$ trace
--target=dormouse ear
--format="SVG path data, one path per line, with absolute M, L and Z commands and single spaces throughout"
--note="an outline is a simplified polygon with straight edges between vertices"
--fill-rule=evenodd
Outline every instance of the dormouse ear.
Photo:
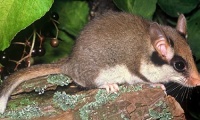
M 183 35 L 185 38 L 187 35 L 187 24 L 185 16 L 182 14 L 180 14 L 178 20 L 176 28 L 177 31 L 179 31 L 179 33 Z
M 174 51 L 169 42 L 167 39 L 166 35 L 165 34 L 158 23 L 153 23 L 151 24 L 149 29 L 151 42 L 153 46 L 158 53 L 159 55 L 162 59 L 167 61 L 168 63 L 171 60 L 174 55 Z

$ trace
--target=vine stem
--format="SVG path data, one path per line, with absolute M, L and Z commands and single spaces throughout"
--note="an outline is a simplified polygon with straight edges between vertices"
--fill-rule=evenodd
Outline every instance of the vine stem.
M 15 72 L 17 70 L 19 63 L 20 65 L 22 61 L 30 57 L 31 57 L 33 49 L 35 44 L 36 36 L 36 30 L 34 29 L 33 33 L 33 37 L 32 41 L 31 48 L 28 55 L 25 56 L 18 61 L 9 60 L 15 62 L 16 62 L 17 65 L 16 66 L 14 70 Z M 29 62 L 27 67 L 30 67 L 31 63 L 32 62 Z
M 58 38 L 58 34 L 59 30 L 56 24 L 57 23 L 59 23 L 57 21 L 53 20 L 52 21 L 52 22 L 56 30 L 56 37 L 54 38 Z

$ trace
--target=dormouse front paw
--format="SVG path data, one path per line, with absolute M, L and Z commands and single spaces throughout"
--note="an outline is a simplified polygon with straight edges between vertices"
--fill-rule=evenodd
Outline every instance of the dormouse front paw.
M 119 86 L 115 83 L 111 83 L 113 84 L 105 84 L 99 87 L 100 88 L 106 89 L 107 93 L 113 93 L 119 91 Z

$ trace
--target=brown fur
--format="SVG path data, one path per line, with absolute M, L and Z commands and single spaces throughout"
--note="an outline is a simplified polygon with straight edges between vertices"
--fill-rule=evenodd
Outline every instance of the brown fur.
M 39 65 L 22 70 L 15 73 L 8 78 L 1 87 L 0 94 L 0 105 L 4 106 L 0 108 L 0 112 L 4 112 L 8 98 L 11 93 L 20 83 L 33 78 L 50 74 L 55 74 L 62 73 L 69 76 L 78 84 L 84 87 L 93 88 L 104 88 L 111 87 L 111 89 L 117 89 L 116 84 L 126 82 L 132 84 L 138 82 L 146 82 L 148 81 L 152 83 L 162 82 L 166 82 L 170 80 L 180 83 L 187 86 L 195 86 L 200 84 L 199 76 L 193 60 L 191 51 L 185 39 L 186 27 L 185 23 L 187 23 L 183 15 L 179 20 L 177 30 L 166 26 L 162 26 L 145 20 L 140 17 L 125 13 L 109 12 L 91 21 L 82 31 L 77 39 L 71 55 L 65 63 L 61 64 Z M 174 70 L 170 62 L 174 55 L 178 55 L 184 59 L 188 65 L 184 74 Z M 152 60 L 152 56 L 159 60 L 155 61 L 161 61 L 161 64 L 157 64 Z M 125 71 L 124 75 L 119 75 Z M 159 33 L 155 34 L 156 30 Z M 172 43 L 169 43 L 171 39 Z M 165 54 L 165 48 L 167 52 Z
M 74 81 L 81 85 L 85 87 L 90 86 L 90 87 L 95 86 L 94 79 L 99 75 L 99 70 L 108 66 L 114 66 L 118 64 L 126 64 L 131 72 L 134 72 L 140 68 L 139 63 L 141 58 L 148 55 L 148 46 L 150 46 L 150 41 L 147 41 L 149 37 L 148 33 L 148 29 L 149 23 L 139 17 L 130 14 L 120 13 L 108 13 L 102 16 L 101 16 L 90 22 L 81 33 L 79 37 L 76 42 L 76 45 L 71 56 L 71 60 L 69 60 L 69 64 L 73 66 L 70 71 L 77 71 L 77 75 L 75 75 L 76 73 L 72 72 L 73 73 Z M 73 65 L 78 63 L 77 68 Z M 68 66 L 62 70 L 65 70 Z

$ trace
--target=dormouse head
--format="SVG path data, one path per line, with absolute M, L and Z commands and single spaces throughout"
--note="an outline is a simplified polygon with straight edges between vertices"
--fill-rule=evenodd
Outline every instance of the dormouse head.
M 155 51 L 152 54 L 152 60 L 154 64 L 162 68 L 159 74 L 163 77 L 160 78 L 166 81 L 168 79 L 174 82 L 176 82 L 188 87 L 193 87 L 199 85 L 200 85 L 200 77 L 193 59 L 192 53 L 190 48 L 187 42 L 187 33 L 186 28 L 187 30 L 186 23 L 186 19 L 182 13 L 179 17 L 177 24 L 176 29 L 166 26 L 162 26 L 156 23 L 151 23 L 149 29 L 149 34 L 151 39 L 151 43 Z M 161 60 L 156 60 L 156 59 L 160 59 Z M 160 64 L 157 62 L 160 61 Z

